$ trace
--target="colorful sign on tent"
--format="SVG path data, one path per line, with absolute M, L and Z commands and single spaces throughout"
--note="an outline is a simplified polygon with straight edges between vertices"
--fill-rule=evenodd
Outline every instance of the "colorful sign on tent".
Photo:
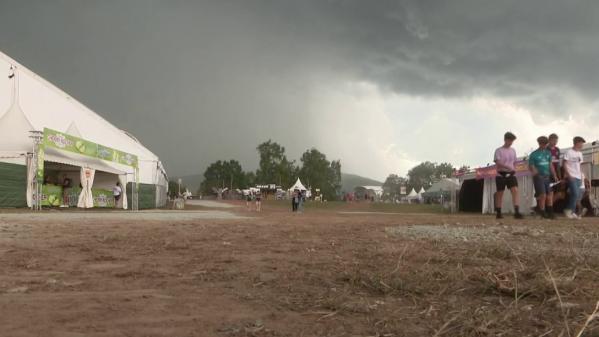
M 43 185 L 42 190 L 42 206 L 58 206 L 62 205 L 63 191 L 62 186 L 55 185 L 51 185 Z
M 101 189 L 93 189 L 92 187 L 92 191 L 93 201 L 94 207 L 98 207 L 102 208 L 107 207 L 111 208 L 114 207 L 114 198 L 112 194 L 112 191 Z
M 495 165 L 487 167 L 479 168 L 476 169 L 476 179 L 484 179 L 495 178 L 497 175 L 497 169 Z M 527 161 L 519 161 L 515 163 L 515 175 L 519 177 L 524 176 L 530 174 L 528 163 Z
M 51 129 L 45 128 L 43 138 L 42 147 L 50 147 L 65 151 L 71 152 L 90 157 L 96 158 L 129 166 L 136 168 L 138 167 L 138 160 L 137 156 L 89 141 Z
M 38 145 L 37 162 L 37 170 L 36 174 L 38 183 L 42 185 L 44 178 L 44 148 L 43 144 Z

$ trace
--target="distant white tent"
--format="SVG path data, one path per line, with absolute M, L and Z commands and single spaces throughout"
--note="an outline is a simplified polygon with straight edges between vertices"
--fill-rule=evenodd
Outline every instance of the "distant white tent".
M 378 198 L 382 197 L 384 191 L 382 186 L 360 186 L 357 188 L 362 188 L 368 191 L 370 191 Z
M 311 193 L 310 189 L 306 188 L 302 183 L 300 179 L 298 178 L 296 182 L 293 186 L 288 189 L 288 192 L 291 193 L 297 190 L 304 192 L 305 190 L 305 193 L 306 197 L 310 198 L 312 196 Z
M 302 183 L 299 178 L 298 178 L 296 182 L 293 186 L 289 188 L 289 191 L 296 191 L 294 190 L 306 191 L 308 190 Z
M 412 201 L 416 201 L 416 200 L 420 201 L 422 198 L 422 196 L 418 193 L 416 192 L 414 188 L 413 188 L 410 193 L 406 196 L 406 200 L 411 203 Z
M 459 189 L 459 182 L 457 179 L 451 178 L 445 178 L 433 184 L 425 193 L 427 194 L 438 193 L 442 192 L 455 191 Z
M 422 196 L 423 193 L 425 193 L 425 191 L 424 187 L 421 187 L 420 191 L 418 193 L 419 196 Z

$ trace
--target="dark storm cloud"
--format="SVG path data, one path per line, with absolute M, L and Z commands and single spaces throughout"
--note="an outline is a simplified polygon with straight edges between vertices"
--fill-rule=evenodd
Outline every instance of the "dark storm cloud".
M 330 1 L 314 8 L 314 12 L 295 18 L 299 25 L 313 14 L 325 27 L 320 27 L 330 43 L 336 44 L 344 57 L 358 74 L 387 85 L 393 90 L 419 95 L 426 94 L 451 95 L 476 93 L 480 91 L 503 95 L 526 96 L 539 89 L 569 87 L 595 101 L 595 90 L 599 77 L 597 62 L 599 57 L 599 4 L 595 1 L 557 1 L 553 0 L 523 1 L 426 1 Z
M 114 123 L 132 132 L 165 161 L 172 174 L 196 173 L 213 160 L 235 157 L 252 166 L 256 165 L 255 144 L 270 137 L 286 145 L 294 158 L 309 146 L 319 146 L 311 128 L 320 116 L 309 106 L 314 83 L 334 85 L 344 81 L 370 81 L 389 91 L 408 95 L 457 97 L 483 95 L 506 97 L 543 111 L 535 116 L 558 116 L 573 109 L 572 101 L 597 102 L 595 89 L 599 83 L 599 20 L 599 3 L 590 0 L 560 1 L 553 0 L 509 1 L 460 0 L 456 1 L 340 1 L 184 1 L 134 0 L 82 1 L 0 0 L 0 48 L 71 94 Z

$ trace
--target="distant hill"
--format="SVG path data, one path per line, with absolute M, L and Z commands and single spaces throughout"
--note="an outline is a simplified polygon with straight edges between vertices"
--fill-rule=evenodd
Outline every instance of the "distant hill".
M 382 186 L 384 183 L 372 179 L 360 176 L 353 174 L 342 173 L 341 181 L 342 187 L 342 191 L 347 192 L 353 192 L 356 186 Z
M 355 187 L 360 186 L 382 186 L 383 183 L 372 179 L 353 174 L 342 173 L 342 177 L 341 181 L 342 187 L 342 191 L 349 192 L 354 191 Z M 198 175 L 193 175 L 178 177 L 174 177 L 170 179 L 175 181 L 179 178 L 181 178 L 184 184 L 191 192 L 195 194 L 200 186 L 200 185 L 203 180 L 203 175 L 197 174 Z

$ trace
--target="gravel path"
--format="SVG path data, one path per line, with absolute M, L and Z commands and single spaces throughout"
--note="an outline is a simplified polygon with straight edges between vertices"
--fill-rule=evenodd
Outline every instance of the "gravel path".
M 0 221 L 4 222 L 17 220 L 36 221 L 44 222 L 49 221 L 76 220 L 116 220 L 139 221 L 178 221 L 208 219 L 243 219 L 244 217 L 238 216 L 230 212 L 210 210 L 206 211 L 176 211 L 150 210 L 135 212 L 129 211 L 101 212 L 86 211 L 82 212 L 52 212 L 30 213 L 12 213 L 0 214 Z
M 195 206 L 199 206 L 211 208 L 234 208 L 235 206 L 227 203 L 214 201 L 210 200 L 195 200 L 191 199 L 193 200 L 188 200 L 187 199 L 186 204 Z

